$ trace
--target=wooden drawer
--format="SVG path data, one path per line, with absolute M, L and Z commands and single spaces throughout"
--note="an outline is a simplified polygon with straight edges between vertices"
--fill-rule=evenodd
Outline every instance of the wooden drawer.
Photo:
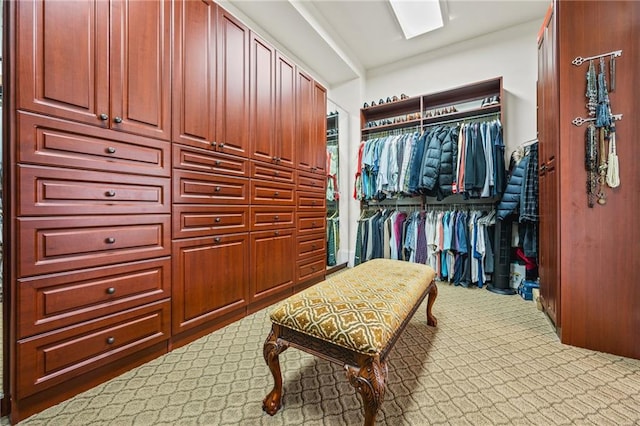
M 320 233 L 318 234 L 312 234 L 297 238 L 297 249 L 298 259 L 303 258 L 322 256 L 324 257 L 326 253 L 326 247 L 325 234 Z
M 237 157 L 207 150 L 173 143 L 173 167 L 182 169 L 207 172 L 219 173 L 228 175 L 246 177 L 249 175 L 248 170 L 248 161 L 244 159 Z
M 308 172 L 297 171 L 297 189 L 303 191 L 326 192 L 326 175 L 321 175 Z
M 174 170 L 173 179 L 173 203 L 180 203 L 203 204 L 249 204 L 249 194 L 248 192 L 249 180 L 245 178 L 234 177 L 189 171 Z
M 250 208 L 251 214 L 251 231 L 267 230 L 272 229 L 292 228 L 295 227 L 294 211 L 294 207 L 266 206 L 253 206 Z
M 127 173 L 169 177 L 171 173 L 170 143 L 158 140 L 71 122 L 24 112 L 18 112 L 17 117 L 18 162 L 40 164 Z
M 294 184 L 295 178 L 294 171 L 291 169 L 254 161 L 251 161 L 251 177 L 268 181 L 276 181 Z
M 251 179 L 251 204 L 283 205 L 294 206 L 295 202 L 295 189 L 293 185 L 289 184 L 256 180 Z
M 18 195 L 19 202 L 18 207 L 20 215 L 109 214 L 143 213 L 147 214 L 170 213 L 170 179 L 162 177 L 154 177 L 81 170 L 18 165 L 18 176 L 21 190 Z
M 297 262 L 296 274 L 296 282 L 299 283 L 316 278 L 323 278 L 326 273 L 326 256 L 319 256 L 311 258 L 302 260 Z
M 18 277 L 22 277 L 125 262 L 170 255 L 170 215 L 131 215 L 125 216 L 119 215 L 89 217 L 85 216 L 74 216 L 50 218 L 17 218 L 17 235 L 20 239 L 18 246 Z
M 170 301 L 161 301 L 83 323 L 39 336 L 18 341 L 16 350 L 17 376 L 17 399 L 21 399 L 56 385 L 99 367 L 121 359 L 142 349 L 170 339 Z
M 249 245 L 249 233 L 242 233 L 214 237 L 198 238 L 173 242 L 173 271 L 172 300 L 173 305 L 172 330 L 174 335 L 195 327 L 203 325 L 225 315 L 246 307 L 249 297 L 249 266 L 250 262 Z
M 299 235 L 315 233 L 326 233 L 326 218 L 323 211 L 323 215 L 318 215 L 318 213 L 312 212 L 298 212 L 297 217 L 297 228 Z
M 286 291 L 293 286 L 295 278 L 295 229 L 289 229 L 255 232 L 250 233 L 251 248 L 250 281 L 250 294 L 251 302 L 267 299 Z
M 325 213 L 326 205 L 326 196 L 324 192 L 313 192 L 297 191 L 296 195 L 297 199 L 296 205 L 298 210 L 303 211 L 319 211 L 321 215 Z
M 170 257 L 104 267 L 88 269 L 28 279 L 18 280 L 18 339 L 52 330 L 170 297 L 171 288 Z
M 173 214 L 172 218 L 173 226 L 173 239 L 194 237 L 198 237 L 249 231 L 249 206 L 232 206 L 186 205 L 175 204 L 173 208 Z

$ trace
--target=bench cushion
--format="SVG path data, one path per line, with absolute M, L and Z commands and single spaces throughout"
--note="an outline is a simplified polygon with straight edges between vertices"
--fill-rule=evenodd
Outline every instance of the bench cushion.
M 386 259 L 375 259 L 348 270 L 337 274 L 277 304 L 271 314 L 272 322 L 332 343 L 363 354 L 376 354 L 382 351 L 410 313 L 435 277 L 435 271 L 430 267 L 425 265 Z

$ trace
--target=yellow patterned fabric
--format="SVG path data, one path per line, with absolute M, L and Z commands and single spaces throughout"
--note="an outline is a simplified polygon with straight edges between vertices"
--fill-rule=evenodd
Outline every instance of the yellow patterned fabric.
M 368 354 L 380 353 L 406 318 L 434 278 L 436 273 L 430 266 L 388 259 L 374 259 L 349 270 L 335 275 L 279 303 L 271 313 L 272 322 L 361 353 Z

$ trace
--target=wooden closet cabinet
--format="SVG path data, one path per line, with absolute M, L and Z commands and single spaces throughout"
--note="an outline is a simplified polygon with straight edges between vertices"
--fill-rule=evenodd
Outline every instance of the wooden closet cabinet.
M 321 175 L 326 175 L 326 89 L 316 82 L 305 72 L 297 70 L 297 117 L 296 121 L 298 142 L 297 153 L 297 169 Z
M 295 115 L 295 67 L 285 58 L 271 46 L 254 33 L 251 33 L 250 85 L 251 89 L 251 125 L 250 134 L 252 159 L 275 165 L 293 168 L 295 164 L 294 159 L 295 147 L 295 120 L 291 120 Z
M 249 29 L 214 2 L 207 0 L 200 1 L 178 0 L 174 4 L 174 29 L 173 52 L 174 56 L 173 99 L 173 140 L 179 143 L 241 157 L 249 156 Z
M 543 307 L 554 324 L 563 343 L 618 355 L 640 359 L 640 287 L 634 278 L 640 266 L 640 228 L 635 207 L 640 205 L 640 176 L 636 162 L 640 155 L 640 146 L 635 142 L 640 131 L 640 104 L 637 97 L 637 71 L 640 67 L 637 42 L 640 38 L 640 3 L 621 1 L 603 2 L 581 1 L 554 1 L 539 33 L 538 68 L 538 119 L 540 195 L 540 287 Z M 622 120 L 616 122 L 617 154 L 619 158 L 620 186 L 616 188 L 605 187 L 606 204 L 588 208 L 586 188 L 587 174 L 585 170 L 585 125 L 577 126 L 571 122 L 577 117 L 588 117 L 585 94 L 585 76 L 589 66 L 588 61 L 577 67 L 572 60 L 604 54 L 607 67 L 611 57 L 606 53 L 621 50 L 622 54 L 616 61 L 616 88 L 609 93 L 612 114 L 623 114 Z M 600 31 L 590 31 L 594 28 L 607 29 Z
M 52 0 L 19 2 L 17 9 L 18 30 L 17 39 L 17 70 L 20 80 L 17 95 L 18 108 L 107 128 L 166 140 L 170 139 L 170 31 L 171 3 L 167 1 L 81 1 L 63 2 Z
M 326 90 L 238 20 L 211 0 L 81 0 L 75 1 L 31 0 L 5 3 L 10 17 L 7 64 L 13 90 L 6 92 L 9 129 L 5 223 L 8 231 L 5 278 L 12 300 L 7 328 L 11 330 L 6 401 L 10 401 L 13 423 L 293 294 L 297 284 L 307 285 L 324 277 L 324 269 L 308 264 L 324 258 L 324 134 Z M 302 96 L 298 97 L 297 77 L 307 77 Z M 296 170 L 299 151 L 306 170 Z M 298 197 L 297 184 L 305 188 Z
M 558 71 L 556 22 L 557 13 L 550 7 L 539 34 L 538 47 L 538 75 L 537 90 L 538 112 L 537 122 L 538 126 L 539 152 L 539 185 L 540 243 L 539 268 L 541 300 L 549 317 L 559 329 L 561 325 L 560 320 L 560 285 L 558 265 L 559 244 L 551 243 L 559 241 L 558 226 L 555 216 L 560 206 L 558 197 L 559 175 L 556 165 L 556 161 L 559 157 L 560 140 L 558 122 L 553 113 L 559 111 L 559 97 L 558 84 L 556 76 Z

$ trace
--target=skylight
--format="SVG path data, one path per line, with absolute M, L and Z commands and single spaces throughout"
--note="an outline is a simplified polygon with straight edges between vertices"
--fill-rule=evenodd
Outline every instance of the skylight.
M 406 39 L 409 39 L 434 30 L 443 27 L 443 19 L 439 0 L 389 0 L 390 3 Z

